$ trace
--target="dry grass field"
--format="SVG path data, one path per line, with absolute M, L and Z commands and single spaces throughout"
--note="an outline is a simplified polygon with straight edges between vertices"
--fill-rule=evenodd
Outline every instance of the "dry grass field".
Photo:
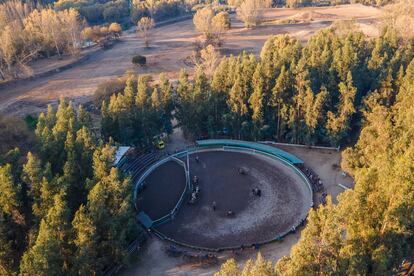
M 133 32 L 127 33 L 122 37 L 122 41 L 110 49 L 94 53 L 84 62 L 64 71 L 45 77 L 41 77 L 8 86 L 10 87 L 0 89 L 0 111 L 9 114 L 21 115 L 43 111 L 48 103 L 55 104 L 61 95 L 72 100 L 77 104 L 88 102 L 98 84 L 109 79 L 121 76 L 127 71 L 152 74 L 156 80 L 159 73 L 164 72 L 172 79 L 176 79 L 180 68 L 186 68 L 191 72 L 192 68 L 185 65 L 184 61 L 193 51 L 193 42 L 197 39 L 198 35 L 195 31 L 191 20 L 184 21 L 158 28 L 154 30 L 152 48 L 145 49 L 142 40 Z M 295 9 L 269 9 L 265 14 L 265 24 L 255 29 L 245 29 L 240 21 L 233 14 L 232 19 L 232 28 L 225 36 L 224 44 L 221 50 L 223 55 L 237 54 L 244 50 L 258 54 L 269 35 L 278 34 L 289 34 L 296 37 L 305 43 L 315 31 L 329 26 L 335 20 L 345 20 L 354 19 L 368 35 L 375 35 L 377 31 L 373 25 L 381 15 L 381 9 L 359 5 L 345 5 L 347 6 Z M 134 68 L 130 61 L 134 54 L 146 55 L 149 63 L 145 69 Z M 284 19 L 295 19 L 296 24 L 284 24 Z M 35 70 L 41 66 L 34 66 Z M 52 66 L 45 63 L 43 66 Z

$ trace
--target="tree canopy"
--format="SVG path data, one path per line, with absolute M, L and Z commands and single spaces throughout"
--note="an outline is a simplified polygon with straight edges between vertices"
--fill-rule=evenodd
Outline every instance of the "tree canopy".
M 115 264 L 123 263 L 128 260 L 128 245 L 135 240 L 140 230 L 134 216 L 130 179 L 114 168 L 115 145 L 101 142 L 92 132 L 90 116 L 83 107 L 76 108 L 62 98 L 56 111 L 50 106 L 47 112 L 40 115 L 35 132 L 36 140 L 31 150 L 24 157 L 19 151 L 15 151 L 16 159 L 6 158 L 10 153 L 1 153 L 0 166 L 0 269 L 2 275 L 27 275 L 100 274 Z M 3 131 L 8 129 L 1 129 L 0 136 L 3 137 Z
M 129 177 L 113 166 L 116 146 L 113 142 L 144 148 L 150 145 L 155 135 L 172 132 L 171 122 L 174 117 L 189 138 L 224 137 L 251 140 L 269 139 L 281 142 L 349 147 L 343 151 L 342 168 L 355 178 L 355 188 L 340 195 L 336 206 L 329 197 L 326 204 L 310 212 L 300 239 L 289 255 L 281 259 L 275 266 L 260 255 L 241 267 L 233 260 L 227 261 L 216 275 L 300 275 L 361 274 L 384 275 L 393 274 L 404 258 L 413 253 L 414 205 L 413 175 L 414 169 L 414 105 L 414 41 L 392 26 L 387 26 L 379 37 L 369 39 L 357 31 L 340 31 L 332 28 L 319 31 L 305 44 L 287 35 L 271 36 L 265 43 L 259 57 L 246 52 L 218 60 L 218 54 L 211 45 L 202 52 L 202 61 L 192 77 L 183 69 L 176 83 L 170 82 L 163 73 L 156 82 L 147 76 L 131 76 L 117 84 L 115 93 L 101 103 L 100 133 L 95 133 L 91 116 L 82 106 L 76 107 L 62 98 L 56 109 L 50 107 L 39 118 L 33 134 L 17 119 L 0 116 L 0 259 L 0 274 L 43 275 L 102 274 L 115 263 L 126 263 L 128 259 L 127 248 L 141 230 L 136 223 Z M 42 10 L 33 12 L 23 5 L 28 26 L 36 32 L 39 43 L 51 39 L 41 32 L 37 23 L 45 18 L 75 18 L 78 14 L 73 10 L 63 12 Z M 47 44 L 47 50 L 59 52 L 74 44 L 62 42 Z M 0 34 L 13 41 L 11 26 Z M 155 16 L 157 9 L 148 3 L 146 9 Z M 119 25 L 111 25 L 108 29 L 119 33 Z M 52 24 L 45 29 L 52 34 L 56 27 Z M 227 22 L 226 15 L 220 14 L 220 21 Z
M 405 43 L 394 29 L 386 28 L 380 37 L 369 40 L 360 32 L 337 33 L 334 29 L 321 30 L 311 37 L 308 43 L 302 46 L 299 41 L 287 35 L 272 36 L 266 42 L 258 59 L 249 53 L 223 58 L 214 71 L 206 75 L 207 70 L 198 70 L 192 82 L 182 73 L 177 86 L 177 117 L 187 133 L 196 138 L 202 136 L 219 137 L 225 128 L 227 136 L 251 140 L 272 138 L 282 142 L 329 145 L 336 146 L 354 142 L 360 130 L 362 114 L 365 108 L 365 100 L 373 91 L 386 90 L 390 102 L 394 97 L 391 92 L 396 88 L 401 68 L 405 68 L 413 56 L 413 50 L 409 43 Z
M 279 260 L 273 270 L 270 264 L 268 273 L 248 275 L 393 275 L 404 259 L 412 257 L 413 247 L 414 203 L 413 174 L 414 159 L 413 128 L 414 62 L 412 50 L 402 40 L 398 40 L 392 30 L 388 29 L 380 37 L 368 42 L 359 39 L 359 34 L 349 34 L 336 41 L 330 32 L 323 31 L 315 36 L 302 50 L 302 55 L 308 56 L 306 75 L 313 78 L 301 77 L 303 70 L 293 69 L 295 82 L 292 86 L 280 85 L 276 87 L 288 87 L 297 93 L 296 101 L 301 94 L 306 99 L 307 91 L 315 87 L 326 95 L 322 97 L 333 109 L 324 115 L 327 120 L 326 133 L 332 142 L 344 141 L 344 135 L 350 135 L 353 125 L 360 124 L 361 128 L 356 144 L 343 151 L 342 168 L 355 178 L 355 188 L 347 191 L 338 196 L 338 204 L 334 205 L 329 197 L 326 204 L 310 211 L 306 225 L 297 244 L 293 247 L 289 255 Z M 252 268 L 252 261 L 241 268 L 233 261 L 227 261 L 216 275 L 243 275 L 244 270 Z M 279 74 L 280 79 L 288 79 L 289 75 L 281 75 L 293 65 L 284 64 Z M 301 110 L 304 104 L 300 101 L 295 106 Z M 258 96 L 254 96 L 251 102 L 257 102 Z M 276 61 L 282 62 L 283 58 L 277 57 Z M 360 60 L 364 52 L 367 56 Z M 263 264 L 253 266 L 263 268 Z M 331 68 L 326 71 L 322 68 Z

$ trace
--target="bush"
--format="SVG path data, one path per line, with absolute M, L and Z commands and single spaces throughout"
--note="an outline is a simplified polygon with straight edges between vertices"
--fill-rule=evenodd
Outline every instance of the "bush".
M 132 58 L 132 62 L 133 64 L 138 66 L 142 66 L 146 65 L 146 58 L 145 56 L 137 55 Z
M 108 30 L 111 35 L 112 36 L 116 39 L 120 37 L 122 33 L 122 28 L 120 24 L 114 22 L 109 25 Z
M 99 107 L 101 106 L 103 100 L 104 100 L 108 101 L 111 96 L 112 95 L 121 91 L 125 88 L 125 79 L 121 78 L 118 79 L 110 80 L 100 84 L 98 86 L 94 93 L 93 97 L 93 101 L 96 106 Z
M 35 141 L 34 137 L 33 132 L 29 130 L 24 120 L 12 117 L 5 116 L 2 114 L 0 114 L 0 166 L 4 156 L 11 150 L 9 149 L 19 148 L 20 152 L 25 155 L 29 149 L 32 149 Z
M 24 118 L 24 122 L 25 121 L 28 128 L 32 130 L 36 129 L 36 128 L 38 121 L 37 117 L 33 117 L 32 115 L 28 115 Z

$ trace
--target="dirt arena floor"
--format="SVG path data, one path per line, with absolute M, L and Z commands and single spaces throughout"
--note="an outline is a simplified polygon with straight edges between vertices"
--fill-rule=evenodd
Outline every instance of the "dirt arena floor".
M 186 182 L 185 172 L 183 167 L 175 161 L 168 161 L 160 166 L 145 179 L 146 188 L 138 195 L 137 202 L 138 209 L 144 211 L 153 221 L 166 215 L 175 207 L 185 188 Z
M 108 80 L 124 75 L 126 71 L 137 73 L 151 74 L 156 81 L 160 72 L 165 72 L 172 80 L 177 79 L 180 68 L 186 68 L 190 73 L 194 70 L 183 62 L 192 54 L 193 44 L 200 36 L 195 32 L 192 20 L 187 20 L 155 29 L 152 38 L 151 48 L 145 48 L 141 39 L 133 32 L 125 32 L 121 39 L 122 41 L 109 49 L 92 54 L 88 60 L 69 69 L 50 76 L 39 78 L 26 82 L 18 83 L 5 89 L 0 89 L 0 112 L 22 116 L 29 113 L 37 113 L 45 110 L 48 103 L 55 105 L 61 95 L 72 100 L 77 104 L 89 102 L 98 84 Z M 246 29 L 236 16 L 232 15 L 232 29 L 224 35 L 224 46 L 220 50 L 223 55 L 237 54 L 244 50 L 258 54 L 269 35 L 284 34 L 290 34 L 305 43 L 314 32 L 331 25 L 334 20 L 354 19 L 360 26 L 362 30 L 371 36 L 378 32 L 376 23 L 381 16 L 382 11 L 376 8 L 359 5 L 345 5 L 343 6 L 296 9 L 269 9 L 265 14 L 266 22 L 260 27 L 253 29 Z M 131 63 L 132 56 L 137 54 L 146 55 L 148 65 L 144 68 L 134 67 Z M 295 24 L 282 24 L 280 20 L 293 18 L 299 22 Z M 34 66 L 34 70 L 40 67 L 51 66 L 42 61 L 42 66 Z
M 304 182 L 293 170 L 281 162 L 268 157 L 237 152 L 226 152 L 218 150 L 195 153 L 190 156 L 190 165 L 191 179 L 195 174 L 200 180 L 199 187 L 201 188 L 200 199 L 193 205 L 187 204 L 183 205 L 176 218 L 172 221 L 157 228 L 157 230 L 174 240 L 196 246 L 210 248 L 249 246 L 253 244 L 273 239 L 281 234 L 289 231 L 305 217 L 311 206 L 311 195 Z M 261 197 L 255 196 L 251 190 L 255 188 L 259 188 L 262 192 Z M 235 217 L 229 217 L 225 215 L 229 209 L 235 212 Z M 247 174 L 242 176 L 238 171 L 239 167 L 245 169 Z M 211 208 L 214 200 L 217 206 L 215 211 Z M 200 162 L 195 162 L 195 156 L 199 156 Z
M 139 260 L 132 266 L 122 271 L 120 275 L 130 276 L 131 275 L 145 275 L 149 276 L 170 275 L 178 276 L 189 275 L 195 275 L 212 276 L 227 259 L 234 258 L 238 263 L 242 265 L 248 260 L 256 257 L 258 252 L 267 259 L 275 263 L 284 256 L 289 255 L 292 247 L 298 242 L 303 228 L 301 227 L 297 232 L 286 236 L 281 242 L 276 242 L 261 246 L 259 250 L 249 248 L 242 251 L 232 252 L 227 251 L 217 254 L 220 263 L 216 265 L 207 265 L 199 263 L 189 262 L 180 258 L 171 257 L 166 254 L 165 249 L 170 243 L 161 240 L 153 236 L 148 241 L 139 253 Z M 339 168 L 341 160 L 341 152 L 336 150 L 320 149 L 288 145 L 276 145 L 280 148 L 295 155 L 304 161 L 306 166 L 312 168 L 323 181 L 329 195 L 336 201 L 337 196 L 345 190 L 338 185 L 340 184 L 353 188 L 353 179 L 348 176 L 344 177 Z M 180 128 L 175 128 L 167 147 L 171 150 L 180 149 L 187 145 L 191 145 L 191 142 L 186 140 L 183 136 Z M 193 253 L 198 253 L 198 251 L 193 251 Z

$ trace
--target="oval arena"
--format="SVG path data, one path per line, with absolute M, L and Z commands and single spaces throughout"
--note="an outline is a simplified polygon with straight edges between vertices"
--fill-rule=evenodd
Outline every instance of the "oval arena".
M 137 177 L 134 198 L 138 212 L 138 218 L 141 224 L 163 239 L 185 246 L 200 249 L 217 251 L 254 246 L 281 239 L 302 224 L 313 205 L 313 195 L 311 186 L 306 177 L 299 169 L 303 164 L 301 160 L 292 155 L 274 147 L 258 143 L 233 140 L 203 140 L 197 142 L 196 146 L 163 158 L 149 166 Z

